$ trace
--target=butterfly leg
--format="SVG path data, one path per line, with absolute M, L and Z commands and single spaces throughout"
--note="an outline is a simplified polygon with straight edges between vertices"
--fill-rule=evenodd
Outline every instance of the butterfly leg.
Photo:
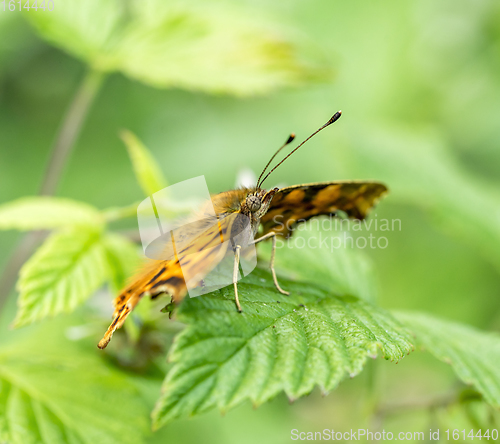
M 233 273 L 233 281 L 235 297 L 235 300 L 238 311 L 241 313 L 242 311 L 238 296 L 238 290 L 237 285 L 239 270 L 240 253 L 241 247 L 240 245 L 236 245 L 235 248 L 235 259 Z
M 270 262 L 270 268 L 272 275 L 275 287 L 280 293 L 285 295 L 289 295 L 290 293 L 282 289 L 279 284 L 277 278 L 274 266 L 275 259 L 276 245 L 276 233 L 271 232 L 253 241 L 252 244 L 256 244 L 267 239 L 272 238 L 272 248 Z

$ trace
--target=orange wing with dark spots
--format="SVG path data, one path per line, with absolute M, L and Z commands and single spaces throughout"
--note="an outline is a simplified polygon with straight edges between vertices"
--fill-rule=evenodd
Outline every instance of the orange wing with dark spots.
M 264 234 L 273 231 L 282 236 L 289 237 L 293 234 L 293 229 L 296 224 L 307 220 L 315 216 L 326 215 L 333 215 L 340 210 L 344 212 L 351 218 L 364 219 L 371 209 L 388 190 L 385 185 L 375 182 L 342 182 L 314 183 L 294 186 L 281 189 L 274 196 L 268 211 L 261 220 L 264 230 Z
M 236 218 L 231 214 L 226 214 L 215 223 L 211 220 L 200 221 L 201 224 L 206 223 L 206 227 L 193 230 L 192 223 L 190 228 L 199 235 L 193 235 L 189 244 L 171 258 L 170 251 L 166 251 L 167 260 L 151 260 L 139 274 L 131 279 L 131 283 L 123 289 L 114 301 L 115 309 L 112 322 L 98 346 L 101 350 L 108 345 L 115 330 L 121 327 L 129 314 L 141 300 L 143 296 L 149 296 L 153 298 L 163 293 L 169 293 L 177 303 L 187 294 L 187 287 L 184 275 L 189 276 L 189 282 L 201 282 L 206 275 L 223 259 L 228 247 L 228 240 Z M 214 249 L 217 245 L 221 248 Z

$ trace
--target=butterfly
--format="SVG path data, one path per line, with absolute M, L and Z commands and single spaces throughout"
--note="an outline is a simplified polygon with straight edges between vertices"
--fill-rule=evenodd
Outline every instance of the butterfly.
M 337 214 L 341 211 L 351 218 L 363 220 L 375 204 L 387 191 L 386 186 L 381 183 L 370 181 L 339 181 L 305 184 L 281 188 L 263 189 L 262 185 L 271 173 L 313 136 L 339 119 L 342 113 L 338 111 L 326 123 L 301 143 L 263 177 L 271 163 L 279 152 L 294 140 L 294 134 L 276 151 L 267 164 L 254 187 L 227 191 L 211 196 L 211 202 L 220 223 L 199 227 L 192 234 L 186 231 L 180 233 L 183 242 L 168 258 L 160 260 L 150 260 L 120 293 L 114 301 L 115 309 L 112 322 L 98 346 L 101 350 L 108 345 L 115 330 L 122 326 L 126 318 L 144 296 L 155 298 L 162 294 L 170 294 L 174 302 L 178 302 L 188 293 L 184 275 L 196 276 L 201 286 L 204 278 L 219 263 L 226 251 L 222 249 L 209 248 L 221 244 L 221 238 L 229 238 L 238 224 L 238 216 L 244 216 L 249 222 L 249 237 L 240 243 L 255 244 L 271 238 L 272 244 L 270 268 L 275 287 L 281 293 L 285 295 L 290 294 L 279 286 L 274 265 L 277 236 L 291 237 L 296 225 L 316 216 Z M 236 307 L 239 312 L 243 311 L 238 296 L 237 279 L 242 245 L 230 245 L 226 242 L 226 248 L 234 248 L 234 266 L 233 281 Z M 260 227 L 262 227 L 261 235 L 255 239 Z

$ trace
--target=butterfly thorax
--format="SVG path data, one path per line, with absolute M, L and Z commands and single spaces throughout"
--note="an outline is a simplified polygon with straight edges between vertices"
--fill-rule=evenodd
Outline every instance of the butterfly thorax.
M 274 188 L 270 190 L 251 188 L 241 188 L 225 192 L 212 196 L 212 201 L 216 214 L 220 216 L 225 217 L 231 214 L 238 213 L 248 217 L 250 221 L 252 234 L 255 236 L 259 227 L 261 218 L 266 214 L 271 204 L 273 197 L 279 188 Z

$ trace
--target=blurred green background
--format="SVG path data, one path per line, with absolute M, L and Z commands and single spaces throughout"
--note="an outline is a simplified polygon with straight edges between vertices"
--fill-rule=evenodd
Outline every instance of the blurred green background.
M 403 230 L 388 233 L 389 245 L 386 249 L 366 250 L 373 260 L 378 282 L 378 302 L 385 308 L 421 310 L 488 330 L 500 330 L 500 4 L 492 0 L 456 0 L 405 2 L 393 0 L 368 1 L 292 0 L 285 2 L 239 1 L 230 6 L 244 16 L 248 14 L 305 44 L 304 48 L 333 69 L 323 79 L 248 97 L 152 87 L 119 73 L 107 77 L 92 107 L 66 167 L 56 195 L 88 202 L 100 208 L 125 205 L 143 199 L 118 131 L 125 128 L 137 134 L 158 159 L 168 181 L 173 183 L 204 174 L 212 193 L 233 188 L 239 169 L 250 168 L 257 173 L 291 130 L 302 140 L 340 108 L 344 112 L 341 120 L 302 149 L 275 173 L 273 183 L 287 184 L 344 179 L 375 179 L 387 183 L 391 193 L 376 209 L 378 218 L 400 218 Z M 457 383 L 449 367 L 423 354 L 415 353 L 400 363 L 371 362 L 367 370 L 324 399 L 316 392 L 290 406 L 284 395 L 256 410 L 246 404 L 222 416 L 217 412 L 173 423 L 148 438 L 148 442 L 289 443 L 291 430 L 316 431 L 328 428 L 343 430 L 372 427 L 374 419 L 365 411 L 373 396 L 367 388 L 377 379 L 377 394 L 385 403 L 398 402 L 411 405 L 447 394 Z M 0 203 L 37 193 L 61 119 L 87 69 L 83 63 L 41 39 L 20 12 L 0 12 Z M 426 408 L 401 408 L 384 418 L 383 428 L 392 432 L 426 430 L 442 416 L 445 424 L 468 424 L 463 412 L 450 408 L 433 414 Z M 0 231 L 0 269 L 5 266 L 22 234 Z M 148 406 L 157 398 L 158 384 L 149 382 L 142 387 Z M 9 322 L 13 319 L 15 295 L 13 291 L 2 315 Z M 222 2 L 207 2 L 205 9 L 230 7 Z

